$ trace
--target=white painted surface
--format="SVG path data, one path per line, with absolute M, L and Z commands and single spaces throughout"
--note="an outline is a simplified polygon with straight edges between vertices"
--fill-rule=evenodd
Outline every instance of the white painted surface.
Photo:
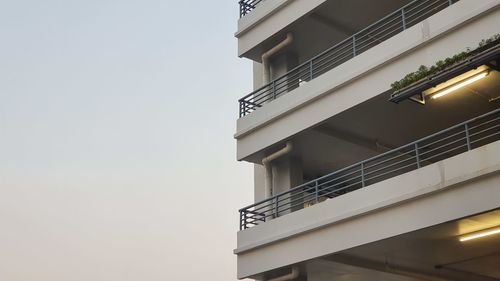
M 391 83 L 401 78 L 403 74 L 414 71 L 421 64 L 431 65 L 436 61 L 462 51 L 466 48 L 477 46 L 478 42 L 497 33 L 500 25 L 500 0 L 462 0 L 419 24 L 395 36 L 338 67 L 294 90 L 237 121 L 237 157 L 239 161 L 261 150 L 315 125 L 339 113 L 388 90 Z
M 238 247 L 235 251 L 238 256 L 238 278 L 248 277 L 265 271 L 333 253 L 368 243 L 496 208 L 500 207 L 500 190 L 497 185 L 500 180 L 500 141 L 490 144 L 425 167 L 387 180 L 285 216 L 238 233 Z
M 293 22 L 306 14 L 327 0 L 272 0 L 263 2 L 248 14 L 239 20 L 238 26 L 238 30 L 235 35 L 238 39 L 238 55 L 241 56 L 273 35 L 280 31 Z

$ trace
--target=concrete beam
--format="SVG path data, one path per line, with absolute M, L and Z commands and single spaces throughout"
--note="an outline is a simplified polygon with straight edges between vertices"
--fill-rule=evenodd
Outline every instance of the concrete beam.
M 423 280 L 434 281 L 472 281 L 470 280 L 479 281 L 497 281 L 497 279 L 462 271 L 458 272 L 449 271 L 425 270 L 400 266 L 395 261 L 387 262 L 374 261 L 358 257 L 356 257 L 344 254 L 330 255 L 324 259 L 335 262 L 368 269 L 411 277 Z

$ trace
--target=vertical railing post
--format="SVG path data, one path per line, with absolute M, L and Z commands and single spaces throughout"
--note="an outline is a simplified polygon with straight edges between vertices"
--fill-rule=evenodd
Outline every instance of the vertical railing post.
M 317 204 L 319 200 L 319 189 L 318 182 L 316 179 L 315 184 L 315 204 Z
M 242 216 L 243 212 L 241 209 L 239 212 L 239 229 L 241 230 L 243 229 L 243 225 Z
M 242 228 L 245 229 L 247 228 L 247 215 L 246 211 L 243 211 L 242 214 Z
M 313 60 L 311 59 L 309 63 L 309 80 L 310 82 L 313 78 Z
M 420 159 L 419 152 L 418 143 L 415 143 L 414 147 L 415 151 L 416 159 L 417 168 L 420 168 L 421 167 L 420 163 Z
M 278 206 L 279 202 L 279 195 L 276 195 L 275 198 L 275 217 L 278 217 L 279 215 L 279 209 L 278 211 L 279 205 Z
M 407 29 L 406 28 L 406 21 L 404 8 L 402 9 L 401 10 L 402 22 L 403 30 Z
M 449 4 L 450 7 L 453 3 L 453 0 L 448 0 Z
M 275 82 L 276 81 L 272 81 L 272 86 L 271 88 L 272 92 L 272 96 L 273 100 L 276 99 L 275 83 Z
M 352 38 L 353 52 L 353 57 L 357 56 L 356 55 L 356 48 L 355 37 L 353 34 Z
M 361 176 L 361 181 L 362 187 L 365 187 L 365 179 L 364 166 L 364 162 L 361 162 L 360 166 Z
M 471 146 L 470 137 L 468 125 L 466 122 L 464 126 L 465 128 L 465 134 L 467 146 L 467 150 L 469 151 L 471 150 Z

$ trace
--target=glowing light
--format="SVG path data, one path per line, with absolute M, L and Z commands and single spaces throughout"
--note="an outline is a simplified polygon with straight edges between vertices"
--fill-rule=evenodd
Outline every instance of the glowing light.
M 465 86 L 475 82 L 487 76 L 488 75 L 488 71 L 484 72 L 482 72 L 478 74 L 468 78 L 454 85 L 442 90 L 438 92 L 432 96 L 432 99 L 436 99 L 452 92 Z
M 497 227 L 493 229 L 489 229 L 482 231 L 478 232 L 468 235 L 462 237 L 458 240 L 462 242 L 480 238 L 496 234 L 500 234 L 500 227 Z

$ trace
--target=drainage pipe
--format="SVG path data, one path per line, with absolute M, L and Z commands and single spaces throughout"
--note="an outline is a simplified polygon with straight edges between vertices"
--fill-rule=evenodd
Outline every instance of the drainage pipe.
M 271 163 L 274 160 L 284 155 L 289 153 L 292 150 L 293 146 L 291 141 L 287 141 L 285 147 L 277 151 L 262 159 L 262 164 L 264 165 L 265 169 L 265 197 L 266 199 L 272 196 L 273 194 L 273 183 L 272 185 L 273 177 Z
M 264 53 L 263 53 L 261 57 L 263 66 L 263 85 L 267 85 L 270 81 L 270 70 L 269 61 L 270 57 L 277 53 L 279 51 L 292 43 L 293 39 L 293 35 L 290 33 L 288 33 L 285 39 L 275 46 Z
M 275 278 L 266 280 L 269 281 L 283 281 L 292 280 L 298 277 L 299 275 L 299 268 L 297 267 L 293 267 L 291 273 Z

